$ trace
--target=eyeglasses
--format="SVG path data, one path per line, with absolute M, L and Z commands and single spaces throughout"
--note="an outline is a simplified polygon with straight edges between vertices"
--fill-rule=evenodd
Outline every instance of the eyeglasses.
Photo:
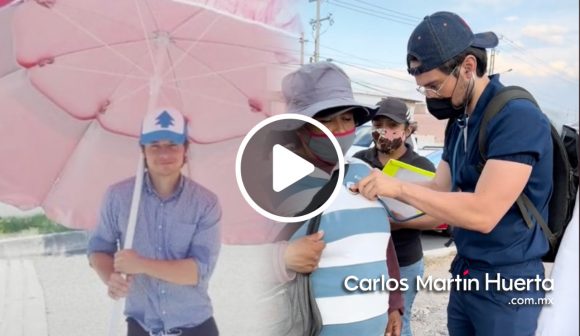
M 459 67 L 455 67 L 452 71 L 446 78 L 439 86 L 438 88 L 434 89 L 435 88 L 430 88 L 423 86 L 418 86 L 416 89 L 419 93 L 427 97 L 432 96 L 430 97 L 434 96 L 441 97 L 441 94 L 439 93 L 446 83 L 450 77 L 452 77 L 455 73 L 458 68 Z

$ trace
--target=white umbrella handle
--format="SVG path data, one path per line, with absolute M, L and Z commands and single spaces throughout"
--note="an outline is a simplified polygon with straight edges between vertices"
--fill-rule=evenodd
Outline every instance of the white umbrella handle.
M 125 240 L 123 245 L 123 249 L 131 249 L 132 247 L 136 223 L 142 188 L 144 172 L 144 158 L 142 152 L 139 156 L 138 164 L 130 211 L 129 220 Z M 119 322 L 121 318 L 125 303 L 125 299 L 122 298 L 113 302 L 113 307 L 111 313 L 108 336 L 118 336 Z
M 150 79 L 150 88 L 147 112 L 148 114 L 152 113 L 157 106 L 163 78 L 162 73 L 167 57 L 167 50 L 170 40 L 167 38 L 156 39 L 157 44 L 153 58 L 154 72 Z M 141 151 L 139 158 L 136 177 L 131 206 L 129 220 L 125 240 L 123 245 L 123 249 L 131 249 L 132 247 L 138 210 L 140 202 L 144 171 L 144 157 Z M 109 336 L 116 336 L 119 328 L 119 324 L 126 299 L 118 299 L 114 304 L 111 314 Z M 152 54 L 154 47 L 147 42 L 149 50 Z M 149 38 L 145 32 L 145 39 L 149 42 Z

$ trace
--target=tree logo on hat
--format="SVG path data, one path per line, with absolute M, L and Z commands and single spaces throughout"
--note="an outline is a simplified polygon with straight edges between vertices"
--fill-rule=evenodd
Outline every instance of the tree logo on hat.
M 174 125 L 174 120 L 172 116 L 166 111 L 164 111 L 156 118 L 157 122 L 156 124 L 161 126 L 161 128 L 169 128 L 169 127 Z

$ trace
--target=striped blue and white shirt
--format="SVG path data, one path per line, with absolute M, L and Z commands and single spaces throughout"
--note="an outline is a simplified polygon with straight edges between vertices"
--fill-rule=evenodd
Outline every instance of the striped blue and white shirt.
M 386 257 L 387 244 L 390 238 L 390 227 L 385 209 L 378 201 L 371 201 L 360 195 L 351 193 L 347 187 L 370 174 L 371 167 L 356 158 L 350 164 L 338 197 L 322 215 L 319 229 L 325 232 L 324 238 L 326 246 L 322 253 L 318 269 L 311 274 L 311 283 L 316 301 L 322 317 L 323 326 L 321 335 L 325 336 L 360 335 L 383 336 L 388 320 L 389 291 L 349 292 L 344 288 L 344 279 L 351 275 L 359 278 L 380 279 L 388 280 Z M 292 240 L 306 235 L 307 223 L 295 233 Z
M 220 247 L 219 221 L 221 216 L 221 210 L 217 197 L 211 192 L 183 175 L 174 194 L 166 199 L 161 199 L 154 189 L 147 173 L 144 179 L 133 244 L 133 249 L 140 255 L 146 258 L 161 260 L 175 260 L 192 258 L 198 263 L 199 281 L 196 286 L 174 284 L 144 275 L 136 275 L 126 301 L 125 315 L 134 319 L 142 325 L 146 330 L 155 331 L 167 330 L 178 327 L 192 327 L 198 325 L 213 316 L 212 304 L 208 294 L 208 283 L 216 263 Z M 114 254 L 117 250 L 117 241 L 122 246 L 125 239 L 135 178 L 131 178 L 110 187 L 105 195 L 98 224 L 89 241 L 88 254 L 99 252 Z

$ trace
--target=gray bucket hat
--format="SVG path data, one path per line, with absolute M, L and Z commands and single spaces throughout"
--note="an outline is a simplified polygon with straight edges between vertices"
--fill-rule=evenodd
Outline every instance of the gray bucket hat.
M 298 70 L 285 76 L 282 82 L 282 92 L 286 101 L 287 107 L 287 113 L 293 113 L 313 117 L 323 110 L 326 117 L 342 111 L 350 107 L 354 107 L 353 112 L 356 126 L 361 125 L 371 119 L 374 113 L 374 108 L 360 103 L 354 100 L 350 79 L 343 70 L 334 64 L 329 62 L 319 62 L 301 66 Z M 288 129 L 294 129 L 301 126 L 299 122 L 290 124 Z

